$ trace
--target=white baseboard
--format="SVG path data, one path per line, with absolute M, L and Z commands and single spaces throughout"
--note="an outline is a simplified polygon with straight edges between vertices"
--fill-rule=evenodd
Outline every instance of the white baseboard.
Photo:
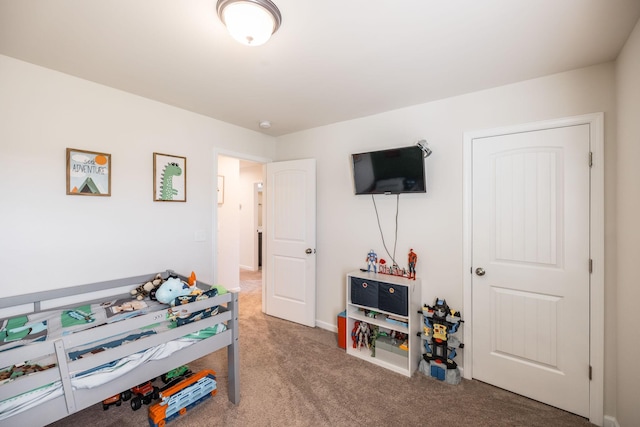
M 605 415 L 604 418 L 603 427 L 620 427 L 619 423 L 618 423 L 616 418 L 611 416 Z
M 323 329 L 336 333 L 338 332 L 337 326 L 338 325 L 325 322 L 323 322 L 316 320 L 316 326 L 322 329 Z

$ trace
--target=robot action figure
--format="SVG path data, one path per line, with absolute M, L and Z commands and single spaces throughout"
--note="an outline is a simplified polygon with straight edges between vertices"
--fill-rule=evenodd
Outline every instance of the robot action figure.
M 371 348 L 372 340 L 372 332 L 369 324 L 365 322 L 357 321 L 354 323 L 354 327 L 351 333 L 353 344 L 353 348 L 359 349 L 362 347 Z
M 463 321 L 459 312 L 450 309 L 445 300 L 436 298 L 434 306 L 424 305 L 422 312 L 424 321 L 423 327 L 424 345 L 426 351 L 419 365 L 419 369 L 423 374 L 437 378 L 450 384 L 458 384 L 460 380 L 460 373 L 456 363 L 453 359 L 456 357 L 456 348 L 464 348 L 464 344 L 452 335 L 456 333 L 460 325 Z
M 368 262 L 368 266 L 367 271 L 369 271 L 370 273 L 372 266 L 373 268 L 374 273 L 377 273 L 377 264 L 378 260 L 377 255 L 372 249 L 367 255 L 366 261 Z

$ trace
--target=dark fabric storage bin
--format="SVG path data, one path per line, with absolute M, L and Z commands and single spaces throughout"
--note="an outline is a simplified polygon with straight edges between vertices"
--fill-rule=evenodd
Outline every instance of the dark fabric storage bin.
M 408 316 L 408 287 L 406 286 L 395 285 L 387 283 L 379 283 L 378 309 L 403 316 Z
M 378 289 L 379 283 L 375 281 L 354 277 L 351 277 L 351 303 L 378 309 Z

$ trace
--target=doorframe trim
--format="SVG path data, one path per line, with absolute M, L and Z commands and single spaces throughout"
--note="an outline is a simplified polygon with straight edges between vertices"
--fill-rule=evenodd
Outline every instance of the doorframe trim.
M 464 132 L 463 145 L 463 313 L 465 313 L 464 333 L 465 349 L 463 358 L 465 379 L 473 379 L 473 360 L 472 271 L 472 188 L 473 181 L 472 166 L 473 143 L 475 139 L 532 131 L 588 124 L 590 137 L 590 150 L 593 156 L 593 163 L 590 173 L 590 254 L 593 261 L 593 271 L 590 278 L 590 364 L 592 368 L 592 378 L 589 385 L 590 404 L 589 421 L 599 426 L 603 425 L 604 415 L 604 282 L 605 278 L 604 233 L 605 222 L 604 211 L 604 112 L 590 114 L 469 132 Z
M 273 158 L 258 156 L 217 147 L 213 147 L 212 152 L 212 165 L 211 169 L 212 181 L 212 188 L 215 189 L 217 184 L 218 166 L 219 156 L 223 156 L 261 163 L 264 165 L 273 161 Z M 218 257 L 217 253 L 218 245 L 218 205 L 214 199 L 212 202 L 212 230 L 211 234 L 212 256 L 211 275 L 214 279 L 214 283 L 217 283 L 218 265 Z M 265 311 L 264 291 L 265 287 L 264 272 L 265 269 L 263 265 L 262 294 L 262 311 Z M 263 221 L 266 221 L 266 217 L 263 215 Z M 264 181 L 264 168 L 263 170 L 263 183 Z M 263 213 L 264 215 L 264 205 L 263 207 Z M 211 193 L 216 194 L 215 191 Z

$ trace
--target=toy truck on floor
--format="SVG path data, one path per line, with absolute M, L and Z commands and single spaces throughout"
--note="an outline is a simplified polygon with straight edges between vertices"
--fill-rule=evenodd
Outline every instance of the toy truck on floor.
M 140 409 L 143 403 L 148 405 L 153 400 L 157 399 L 159 396 L 159 388 L 152 385 L 151 381 L 146 382 L 132 388 L 130 391 L 134 397 L 132 398 L 130 403 L 131 407 L 134 411 Z
M 122 394 L 120 393 L 106 399 L 102 401 L 103 409 L 104 410 L 108 410 L 111 405 L 120 406 L 121 406 L 122 402 Z
M 181 415 L 183 415 L 192 408 L 217 393 L 217 384 L 214 370 L 203 370 L 160 392 L 161 401 L 149 407 L 149 425 L 152 427 L 164 427 L 166 423 Z

